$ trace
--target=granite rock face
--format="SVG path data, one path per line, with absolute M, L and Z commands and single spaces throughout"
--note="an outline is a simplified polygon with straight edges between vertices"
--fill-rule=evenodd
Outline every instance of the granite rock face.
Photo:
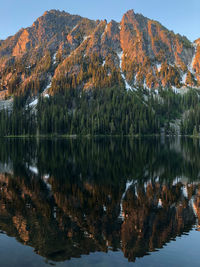
M 0 91 L 4 91 L 9 95 L 25 93 L 31 95 L 35 95 L 54 85 L 58 87 L 58 84 L 65 79 L 67 84 L 66 88 L 75 86 L 80 89 L 107 86 L 111 84 L 110 80 L 114 79 L 113 73 L 118 76 L 118 84 L 123 84 L 128 89 L 141 86 L 146 88 L 153 89 L 160 87 L 173 87 L 180 88 L 186 86 L 199 86 L 200 82 L 200 40 L 196 40 L 193 44 L 185 37 L 168 30 L 158 22 L 149 19 L 140 14 L 136 14 L 131 10 L 125 13 L 120 23 L 115 21 L 107 22 L 106 20 L 96 21 L 56 10 L 52 10 L 45 13 L 34 22 L 32 26 L 21 30 L 13 36 L 9 37 L 5 40 L 0 40 Z M 98 66 L 94 67 L 95 59 Z M 103 79 L 106 82 L 98 82 Z M 89 70 L 93 67 L 93 71 Z

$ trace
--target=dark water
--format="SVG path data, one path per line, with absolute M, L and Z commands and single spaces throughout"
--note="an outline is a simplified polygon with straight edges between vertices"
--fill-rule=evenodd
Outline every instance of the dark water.
M 200 141 L 196 139 L 167 139 L 163 140 L 154 138 L 136 139 L 98 139 L 94 140 L 84 138 L 75 140 L 0 140 L 0 266 L 60 266 L 160 266 L 200 266 L 200 234 L 199 230 L 200 218 Z

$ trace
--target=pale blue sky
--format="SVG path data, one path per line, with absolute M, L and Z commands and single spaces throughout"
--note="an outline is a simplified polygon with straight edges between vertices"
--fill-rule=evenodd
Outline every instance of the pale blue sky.
M 30 26 L 35 21 L 37 17 L 41 16 L 46 10 L 55 9 L 63 10 L 72 14 L 76 14 L 93 19 L 105 19 L 109 20 L 114 19 L 117 21 L 121 20 L 122 16 L 127 10 L 132 9 L 137 13 L 142 13 L 143 15 L 160 22 L 165 26 L 176 33 L 179 33 L 186 36 L 192 41 L 200 37 L 200 0 L 124 0 L 47 0 L 0 0 L 1 4 L 0 15 L 0 39 L 5 39 L 7 36 L 15 34 L 20 28 Z

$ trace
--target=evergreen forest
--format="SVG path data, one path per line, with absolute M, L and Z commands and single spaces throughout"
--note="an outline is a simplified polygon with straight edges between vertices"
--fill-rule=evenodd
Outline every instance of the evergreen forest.
M 12 109 L 4 109 L 0 111 L 0 136 L 15 136 L 52 135 L 148 135 L 159 134 L 163 132 L 167 134 L 198 135 L 200 128 L 200 114 L 199 95 L 197 90 L 191 88 L 186 94 L 177 94 L 171 89 L 160 89 L 157 93 L 148 91 L 143 89 L 138 89 L 137 91 L 125 90 L 124 87 L 112 87 L 104 89 L 97 89 L 86 91 L 71 88 L 58 93 L 52 96 L 45 97 L 39 96 L 37 105 L 33 107 L 29 105 L 29 99 L 24 95 L 14 97 Z

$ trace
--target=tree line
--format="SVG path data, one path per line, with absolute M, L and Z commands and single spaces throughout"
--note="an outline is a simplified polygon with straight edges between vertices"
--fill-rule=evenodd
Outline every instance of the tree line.
M 171 90 L 166 90 L 160 89 L 158 95 L 139 88 L 137 92 L 133 91 L 127 91 L 122 87 L 111 87 L 111 88 L 87 90 L 81 90 L 70 88 L 60 93 L 47 97 L 39 97 L 37 106 L 33 108 L 28 104 L 29 100 L 26 96 L 18 96 L 14 97 L 12 110 L 8 110 L 4 109 L 0 111 L 0 136 L 21 135 L 52 135 L 56 134 L 61 135 L 137 135 L 160 134 L 162 127 L 169 133 L 173 133 L 170 128 L 170 123 L 179 118 L 181 121 L 180 129 L 182 134 L 190 134 L 199 132 L 200 118 L 199 94 L 194 90 L 190 90 L 188 93 L 183 95 L 177 94 Z

